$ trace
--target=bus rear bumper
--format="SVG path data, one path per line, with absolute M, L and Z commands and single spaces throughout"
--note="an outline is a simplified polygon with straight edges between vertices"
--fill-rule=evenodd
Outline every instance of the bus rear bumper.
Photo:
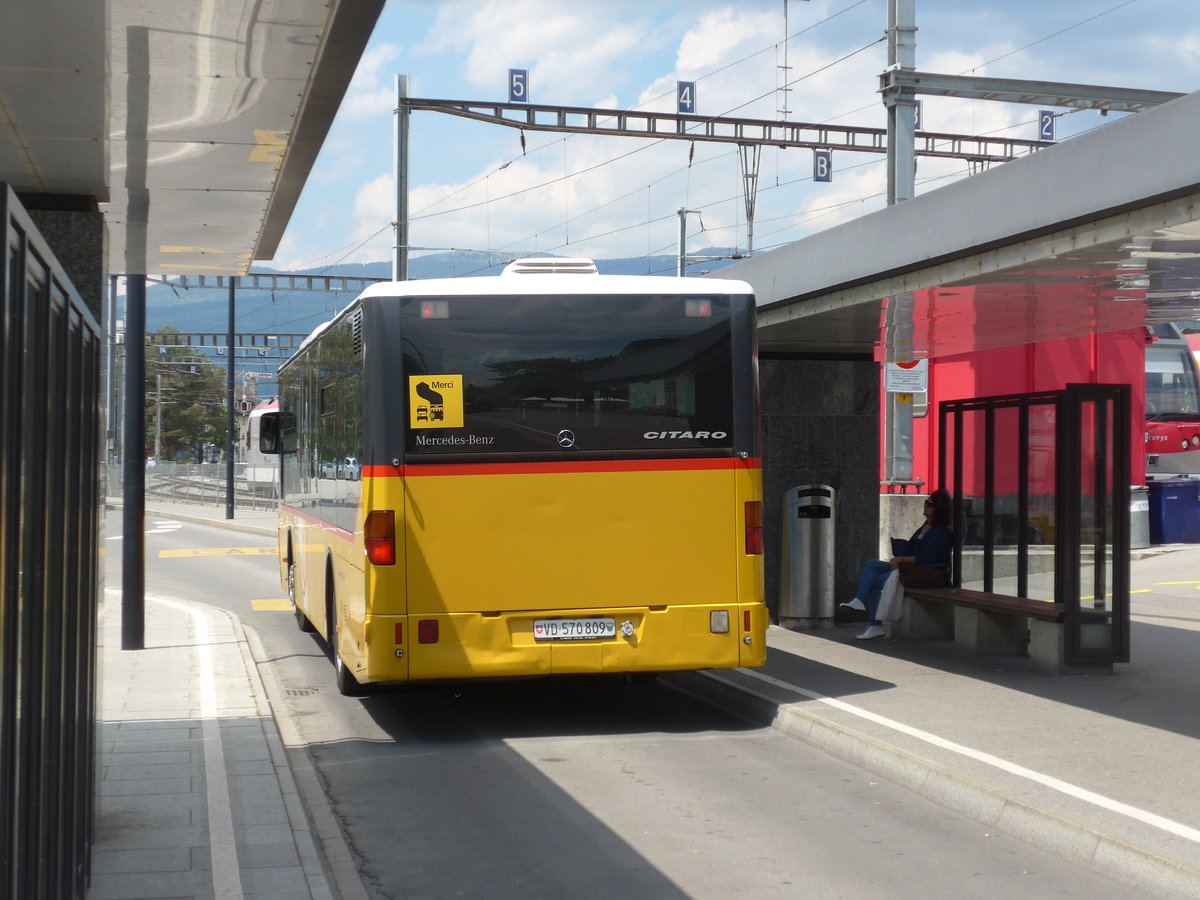
M 769 617 L 764 603 L 744 604 L 683 605 L 658 608 L 614 608 L 605 610 L 527 611 L 494 614 L 464 613 L 369 617 L 367 671 L 357 674 L 360 681 L 379 682 L 566 674 L 675 671 L 763 665 L 766 659 L 765 635 Z M 597 621 L 597 629 L 607 629 L 611 619 L 612 637 L 557 638 L 545 636 L 547 622 Z M 536 624 L 543 623 L 543 637 L 538 637 Z M 402 643 L 395 643 L 394 635 L 401 635 Z

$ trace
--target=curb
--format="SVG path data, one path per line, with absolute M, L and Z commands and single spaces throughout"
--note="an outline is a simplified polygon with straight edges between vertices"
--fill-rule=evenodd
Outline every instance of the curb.
M 686 685 L 673 680 L 671 685 L 725 711 L 737 714 L 804 742 L 831 755 L 901 785 L 942 806 L 1129 887 L 1163 898 L 1200 897 L 1200 870 L 1169 859 L 1154 852 L 1009 795 L 909 752 L 731 681 L 712 671 L 703 671 Z
M 209 607 L 228 616 L 239 639 L 239 651 L 242 656 L 251 690 L 276 727 L 263 729 L 283 798 L 294 841 L 312 900 L 334 900 L 335 895 L 331 892 L 318 841 L 314 841 L 310 823 L 312 819 L 305 797 L 298 788 L 287 751 L 281 738 L 278 713 L 259 671 L 255 650 L 251 645 L 251 636 L 261 652 L 261 643 L 256 634 L 244 627 L 238 615 L 217 607 Z
M 144 512 L 150 514 L 171 518 L 177 521 L 208 526 L 276 539 L 279 531 L 275 528 L 239 522 L 235 519 L 215 519 L 208 517 L 188 514 L 147 505 Z M 108 500 L 104 505 L 106 509 L 123 510 L 123 503 Z
M 243 632 L 247 637 L 247 646 L 252 657 L 248 662 L 248 670 L 253 672 L 266 696 L 277 731 L 274 736 L 284 768 L 288 770 L 295 796 L 300 800 L 300 815 L 306 815 L 306 834 L 327 878 L 328 887 L 336 900 L 368 900 L 368 895 L 360 879 L 353 855 L 338 824 L 316 770 L 304 747 L 301 737 L 286 709 L 283 693 L 260 638 L 253 629 L 245 628 Z

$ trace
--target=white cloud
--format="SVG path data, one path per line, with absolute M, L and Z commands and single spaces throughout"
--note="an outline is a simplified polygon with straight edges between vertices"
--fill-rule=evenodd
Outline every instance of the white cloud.
M 394 62 L 400 58 L 403 48 L 390 44 L 385 44 L 369 49 L 363 54 L 339 111 L 339 116 L 348 121 L 360 121 L 388 115 L 395 108 Z
M 568 5 L 557 0 L 463 0 L 442 5 L 427 41 L 417 50 L 424 55 L 456 50 L 463 58 L 459 76 L 491 97 L 504 94 L 508 68 L 524 68 L 530 71 L 530 95 L 532 102 L 580 105 L 579 96 L 596 96 L 600 85 L 606 90 L 626 79 L 620 61 L 641 51 L 649 24 L 641 21 L 613 21 L 630 4 L 582 0 Z
M 733 7 L 727 7 L 704 14 L 697 25 L 682 37 L 676 57 L 678 73 L 695 75 L 719 68 L 744 55 L 747 48 L 757 51 L 780 40 L 780 28 L 781 18 L 778 13 L 749 12 Z
M 409 72 L 414 96 L 504 99 L 507 68 L 529 68 L 533 102 L 608 108 L 643 104 L 660 111 L 674 111 L 676 80 L 696 80 L 701 114 L 774 119 L 784 100 L 781 79 L 792 81 L 786 100 L 791 121 L 883 127 L 887 119 L 877 89 L 885 58 L 883 0 L 848 9 L 845 2 L 792 3 L 789 29 L 801 34 L 788 45 L 787 70 L 782 69 L 783 16 L 779 0 L 689 0 L 688 4 L 624 0 L 444 0 L 436 4 L 416 0 L 400 5 L 387 35 L 405 34 L 405 50 L 393 41 L 373 45 L 358 67 L 338 123 L 309 184 L 328 193 L 305 218 L 325 218 L 326 227 L 304 241 L 284 242 L 280 255 L 302 244 L 343 247 L 367 241 L 350 259 L 385 259 L 391 256 L 392 178 L 388 175 L 394 69 Z M 424 113 L 414 129 L 411 241 L 414 245 L 606 256 L 675 252 L 681 207 L 701 211 L 688 219 L 688 247 L 746 244 L 746 228 L 736 150 L 728 144 L 633 138 L 562 136 L 527 131 L 524 157 L 512 129 Z M 973 4 L 923 0 L 918 38 L 918 69 L 1188 90 L 1200 72 L 1200 40 L 1195 13 L 1185 24 L 1146 12 L 1173 8 L 1162 0 L 1150 0 L 1041 41 L 1095 12 L 1079 0 L 1039 6 L 1027 0 Z M 882 207 L 886 174 L 882 155 L 836 151 L 833 185 L 811 183 L 811 150 L 766 148 L 762 154 L 754 235 L 760 250 Z M 1034 138 L 1035 107 L 927 96 L 923 101 L 926 130 Z M 918 165 L 919 193 L 966 175 L 965 163 L 922 158 Z M 1061 118 L 1060 136 L 1100 124 L 1094 113 Z M 845 9 L 845 13 L 823 26 L 821 20 Z

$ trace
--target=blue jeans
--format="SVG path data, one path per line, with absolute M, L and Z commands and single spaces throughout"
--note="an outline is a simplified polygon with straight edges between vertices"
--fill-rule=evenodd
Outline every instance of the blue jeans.
M 865 565 L 862 573 L 857 591 L 855 596 L 863 602 L 867 609 L 870 625 L 881 625 L 876 617 L 882 589 L 892 571 L 890 563 L 882 560 L 869 560 Z

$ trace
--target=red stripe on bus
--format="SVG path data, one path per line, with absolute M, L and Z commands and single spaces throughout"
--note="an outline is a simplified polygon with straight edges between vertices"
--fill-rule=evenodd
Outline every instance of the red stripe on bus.
M 481 463 L 384 466 L 363 466 L 363 478 L 415 477 L 422 476 L 539 474 L 601 472 L 736 470 L 761 470 L 761 459 L 706 458 L 702 459 L 627 460 L 604 460 L 557 462 Z
M 342 528 L 331 524 L 310 514 L 285 504 L 281 504 L 280 509 L 281 512 L 287 512 L 293 515 L 297 518 L 318 526 L 324 530 L 347 540 L 353 541 L 355 537 L 353 533 Z

